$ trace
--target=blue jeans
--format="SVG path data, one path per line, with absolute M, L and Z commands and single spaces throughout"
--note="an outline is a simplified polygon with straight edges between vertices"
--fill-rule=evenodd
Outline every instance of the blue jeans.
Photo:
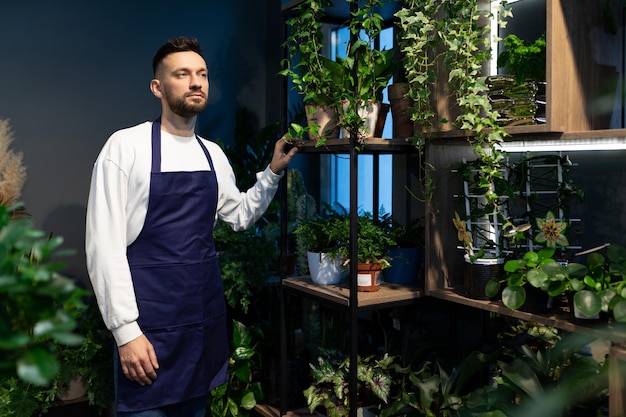
M 200 397 L 180 403 L 166 406 L 154 409 L 136 412 L 117 412 L 116 417 L 205 417 L 206 406 L 208 398 L 205 396 Z

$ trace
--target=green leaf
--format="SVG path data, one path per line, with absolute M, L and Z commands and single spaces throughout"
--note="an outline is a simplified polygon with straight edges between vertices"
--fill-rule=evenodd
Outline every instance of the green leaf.
M 498 280 L 496 279 L 492 279 L 487 282 L 487 283 L 485 287 L 485 295 L 490 298 L 496 297 L 500 289 L 500 284 Z
M 626 322 L 626 300 L 622 299 L 621 300 L 617 302 L 615 306 L 613 308 L 613 315 L 614 319 L 618 322 Z
M 513 310 L 517 310 L 525 303 L 526 297 L 526 293 L 524 288 L 520 286 L 507 286 L 502 293 L 502 301 L 505 306 Z
M 0 349 L 8 350 L 13 349 L 17 349 L 25 346 L 29 343 L 30 339 L 29 335 L 25 333 L 15 333 L 5 337 L 0 337 Z
M 547 287 L 543 290 L 549 293 L 547 294 L 553 297 L 558 296 L 564 293 L 567 288 L 567 286 L 566 282 L 556 280 L 558 281 L 550 281 Z
M 238 361 L 249 360 L 255 353 L 254 349 L 250 347 L 245 347 L 241 346 L 236 348 L 235 349 L 232 353 L 233 357 L 236 361 Z
M 41 386 L 48 384 L 57 373 L 59 369 L 59 364 L 54 354 L 53 354 L 41 348 L 34 347 L 27 350 L 17 361 L 17 373 L 20 378 L 26 382 Z
M 609 306 L 614 297 L 617 295 L 616 292 L 610 289 L 609 289 L 598 292 L 602 302 L 602 311 L 607 312 L 609 311 Z
M 249 390 L 244 390 L 240 405 L 245 409 L 248 410 L 252 410 L 256 405 L 256 401 L 255 396 L 253 392 Z
M 601 311 L 602 307 L 602 301 L 600 297 L 597 293 L 587 290 L 582 290 L 575 293 L 573 299 L 574 305 L 579 312 L 584 316 L 590 318 L 596 316 Z
M 499 361 L 497 361 L 502 371 L 502 375 L 509 379 L 514 385 L 518 387 L 532 398 L 539 400 L 543 396 L 544 392 L 543 388 L 537 376 L 526 362 L 518 358 L 516 358 L 509 364 Z
M 525 264 L 526 263 L 522 260 L 513 259 L 506 262 L 504 266 L 504 270 L 507 272 L 514 272 L 522 268 Z
M 85 341 L 85 337 L 74 333 L 68 332 L 54 332 L 49 335 L 54 339 L 54 340 L 61 344 L 71 346 L 76 346 L 80 345 Z
M 548 275 L 541 269 L 534 269 L 527 272 L 527 280 L 532 286 L 537 288 L 541 288 L 548 279 Z

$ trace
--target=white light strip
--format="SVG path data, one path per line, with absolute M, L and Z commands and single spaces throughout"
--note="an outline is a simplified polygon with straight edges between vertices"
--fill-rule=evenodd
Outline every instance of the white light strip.
M 505 152 L 528 152 L 532 151 L 539 152 L 570 151 L 588 151 L 611 150 L 626 150 L 626 138 L 603 138 L 601 139 L 573 139 L 528 141 L 514 141 L 501 144 L 501 150 Z

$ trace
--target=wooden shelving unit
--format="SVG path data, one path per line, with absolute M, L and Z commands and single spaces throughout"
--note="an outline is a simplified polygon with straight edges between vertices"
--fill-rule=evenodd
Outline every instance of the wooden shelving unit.
M 281 277 L 281 287 L 283 304 L 281 308 L 281 345 L 283 361 L 286 361 L 286 346 L 284 301 L 286 293 L 292 293 L 311 298 L 339 310 L 348 311 L 351 329 L 350 352 L 351 363 L 356 363 L 358 326 L 358 316 L 361 312 L 412 304 L 425 294 L 423 289 L 410 286 L 386 283 L 382 283 L 380 289 L 375 292 L 358 292 L 357 287 L 357 273 L 355 268 L 349 268 L 348 276 L 345 283 L 341 285 L 318 285 L 313 283 L 309 277 Z M 357 191 L 358 187 L 358 154 L 386 154 L 395 153 L 408 154 L 416 152 L 414 146 L 404 140 L 396 139 L 368 138 L 357 143 L 346 139 L 330 139 L 322 146 L 316 146 L 316 142 L 306 142 L 298 144 L 300 153 L 317 154 L 321 153 L 346 154 L 350 159 L 350 213 L 352 224 L 351 241 L 356 242 Z M 350 378 L 351 392 L 356 392 L 356 368 L 352 368 Z M 357 412 L 356 397 L 350 399 L 351 403 L 351 417 L 355 417 Z M 351 257 L 356 258 L 356 244 L 351 249 Z M 281 406 L 281 414 L 287 413 L 286 407 L 283 402 Z M 286 209 L 285 199 L 283 195 L 283 209 Z M 282 381 L 286 381 L 286 375 L 281 375 Z M 287 364 L 283 363 L 283 372 Z
M 620 129 L 609 129 L 610 121 L 606 111 L 594 103 L 603 92 L 605 82 L 618 79 L 619 72 L 602 62 L 602 57 L 597 57 L 598 34 L 606 30 L 604 3 L 595 0 L 521 0 L 518 4 L 534 7 L 544 8 L 547 46 L 546 123 L 527 126 L 518 126 L 507 128 L 513 142 L 556 143 L 563 140 L 576 140 L 593 145 L 594 141 L 612 140 L 621 143 L 626 142 L 623 102 Z M 455 230 L 451 220 L 454 216 L 455 207 L 450 201 L 450 196 L 461 192 L 461 180 L 445 173 L 435 171 L 436 190 L 427 207 L 425 270 L 425 289 L 382 287 L 379 295 L 354 294 L 354 288 L 342 286 L 315 287 L 306 277 L 288 278 L 282 280 L 282 288 L 350 310 L 355 315 L 360 309 L 374 309 L 382 306 L 416 302 L 421 296 L 428 296 L 479 309 L 553 326 L 571 332 L 584 332 L 613 341 L 610 353 L 610 415 L 614 417 L 626 415 L 626 379 L 622 370 L 626 369 L 626 330 L 618 326 L 593 327 L 572 322 L 566 311 L 559 311 L 546 315 L 509 310 L 499 302 L 476 300 L 464 297 L 460 288 L 463 282 L 463 255 L 456 249 L 458 244 Z M 426 145 L 426 163 L 443 170 L 461 161 L 475 159 L 466 139 L 467 132 L 452 129 L 449 125 L 432 134 Z M 366 140 L 360 153 L 406 153 L 411 151 L 411 145 L 402 140 L 375 138 Z M 313 142 L 300 145 L 301 153 L 348 153 L 354 157 L 354 145 L 343 139 L 331 139 L 323 146 L 317 147 Z M 453 106 L 447 106 L 444 85 L 448 77 L 441 76 L 440 96 L 436 97 L 442 117 L 455 120 Z M 609 0 L 609 6 L 616 7 L 617 27 L 624 29 L 624 7 L 619 1 Z M 624 40 L 610 52 L 619 55 L 624 62 Z M 351 187 L 355 186 L 355 179 L 351 178 Z M 295 1 L 282 10 L 299 3 Z M 356 174 L 351 165 L 351 177 Z
M 616 76 L 616 72 L 602 63 L 604 57 L 598 55 L 599 34 L 606 32 L 606 23 L 602 8 L 593 0 L 521 0 L 527 4 L 545 8 L 547 51 L 547 85 L 546 124 L 506 128 L 511 135 L 510 140 L 521 145 L 545 143 L 557 148 L 559 141 L 580 141 L 593 150 L 593 143 L 608 142 L 619 144 L 626 143 L 623 97 L 621 105 L 621 128 L 610 129 L 606 110 L 599 107 L 594 100 L 602 94 L 602 85 Z M 507 309 L 501 302 L 470 299 L 463 295 L 463 254 L 456 249 L 458 245 L 457 235 L 451 220 L 462 207 L 451 204 L 449 196 L 461 193 L 461 179 L 441 172 L 435 173 L 437 188 L 428 209 L 426 260 L 426 295 L 466 306 L 552 326 L 570 332 L 584 332 L 613 342 L 610 352 L 610 416 L 626 416 L 626 378 L 624 362 L 626 358 L 626 327 L 608 324 L 593 327 L 571 321 L 567 311 L 558 310 L 549 314 L 534 314 Z M 444 170 L 462 161 L 476 159 L 462 132 L 449 130 L 440 133 L 426 144 L 426 162 Z M 610 6 L 615 8 L 618 28 L 624 29 L 623 6 L 618 2 L 610 2 Z M 617 48 L 610 52 L 625 58 L 623 38 Z

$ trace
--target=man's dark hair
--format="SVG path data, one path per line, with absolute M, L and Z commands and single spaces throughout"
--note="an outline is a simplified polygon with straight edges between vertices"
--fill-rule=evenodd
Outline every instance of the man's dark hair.
M 154 56 L 153 61 L 153 73 L 156 78 L 157 68 L 164 58 L 172 53 L 190 51 L 195 52 L 201 56 L 202 56 L 202 52 L 198 40 L 195 38 L 182 36 L 168 40 L 165 44 L 160 47 Z

